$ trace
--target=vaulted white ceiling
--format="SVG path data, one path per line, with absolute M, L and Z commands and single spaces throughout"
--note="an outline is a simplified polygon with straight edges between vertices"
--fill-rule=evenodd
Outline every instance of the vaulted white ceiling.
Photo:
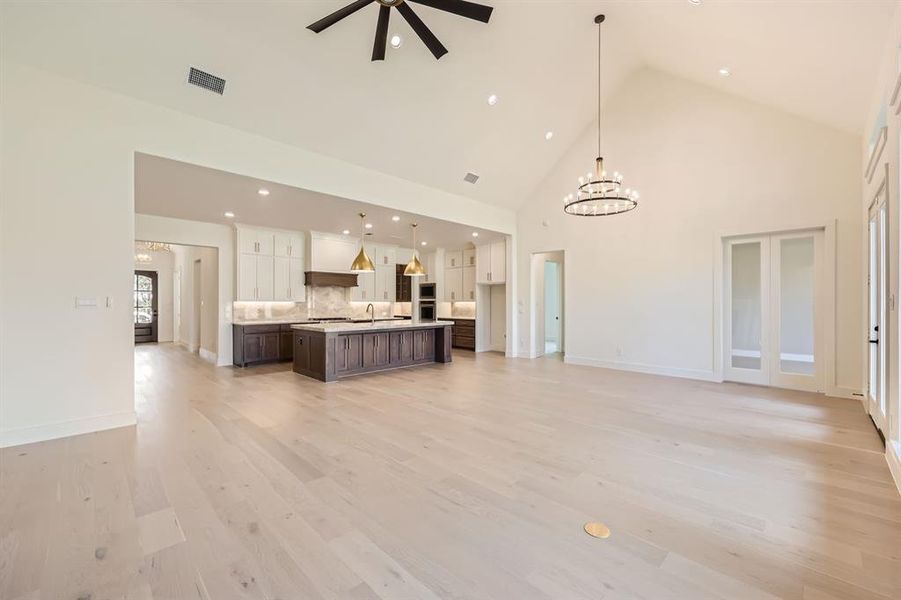
M 699 6 L 685 0 L 651 0 L 624 2 L 484 0 L 496 8 L 488 26 L 415 4 L 415 9 L 451 52 L 436 62 L 403 20 L 393 13 L 389 31 L 403 35 L 405 43 L 382 63 L 370 63 L 377 8 L 371 5 L 317 36 L 304 27 L 351 0 L 303 0 L 294 2 L 3 2 L 2 7 L 2 50 L 4 57 L 444 190 L 507 207 L 517 207 L 591 121 L 595 115 L 596 13 L 606 13 L 604 74 L 606 91 L 614 90 L 634 69 L 647 65 L 856 133 L 861 132 L 895 2 L 876 0 L 830 1 L 704 0 Z M 187 85 L 184 76 L 192 64 L 227 79 L 226 94 L 221 97 Z M 475 187 L 462 181 L 467 170 L 481 175 Z M 723 79 L 716 71 L 728 65 L 733 75 Z M 493 108 L 485 100 L 492 92 L 501 99 Z

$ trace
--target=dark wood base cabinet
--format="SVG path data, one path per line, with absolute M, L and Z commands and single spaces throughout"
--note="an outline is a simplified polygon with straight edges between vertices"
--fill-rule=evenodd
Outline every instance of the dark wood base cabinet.
M 451 327 L 442 325 L 431 328 L 392 329 L 387 331 L 337 333 L 298 330 L 294 330 L 293 369 L 297 373 L 328 382 L 344 377 L 366 373 L 436 362 L 445 363 L 452 361 L 451 346 Z
M 257 363 L 262 363 L 280 361 L 290 361 L 293 357 L 293 331 L 290 324 L 242 325 L 233 324 L 233 362 L 235 366 L 243 367 Z
M 453 332 L 453 347 L 471 350 L 475 350 L 475 320 L 467 319 L 453 319 L 454 323 Z

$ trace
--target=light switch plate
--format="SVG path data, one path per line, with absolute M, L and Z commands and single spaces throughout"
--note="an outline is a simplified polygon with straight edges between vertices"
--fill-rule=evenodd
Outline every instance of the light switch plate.
M 114 303 L 113 302 L 113 297 L 111 296 L 107 296 L 106 299 L 106 307 L 108 308 L 112 308 Z

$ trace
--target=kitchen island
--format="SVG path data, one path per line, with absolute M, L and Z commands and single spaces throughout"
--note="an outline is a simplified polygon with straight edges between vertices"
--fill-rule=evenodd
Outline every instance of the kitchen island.
M 453 321 L 438 321 L 414 323 L 410 321 L 388 321 L 369 323 L 338 323 L 296 324 L 291 327 L 294 335 L 293 360 L 293 370 L 297 373 L 327 382 L 332 382 L 344 377 L 396 368 L 409 367 L 436 362 L 443 363 L 451 362 L 452 329 Z

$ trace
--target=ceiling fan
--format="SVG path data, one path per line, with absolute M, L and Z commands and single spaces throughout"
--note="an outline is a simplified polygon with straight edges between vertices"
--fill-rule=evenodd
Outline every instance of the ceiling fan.
M 357 0 L 306 27 L 316 33 L 319 33 L 343 19 L 371 4 L 378 3 L 380 8 L 372 57 L 372 61 L 384 60 L 387 46 L 389 21 L 391 8 L 396 9 L 437 59 L 439 59 L 449 51 L 445 47 L 410 7 L 408 2 L 412 2 L 485 23 L 489 21 L 494 8 L 464 0 Z

